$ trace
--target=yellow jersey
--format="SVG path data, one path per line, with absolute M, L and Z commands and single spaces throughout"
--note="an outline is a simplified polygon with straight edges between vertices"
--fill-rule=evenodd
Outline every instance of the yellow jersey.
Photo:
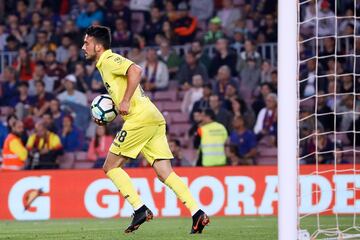
M 109 48 L 101 55 L 96 65 L 102 77 L 104 85 L 115 104 L 118 108 L 124 96 L 127 86 L 127 70 L 134 63 L 128 59 L 121 56 L 121 55 L 114 53 Z M 156 125 L 165 124 L 165 120 L 161 113 L 145 94 L 140 85 L 136 89 L 130 101 L 130 106 L 128 115 L 122 115 L 123 118 L 128 128 L 134 128 L 149 125 Z

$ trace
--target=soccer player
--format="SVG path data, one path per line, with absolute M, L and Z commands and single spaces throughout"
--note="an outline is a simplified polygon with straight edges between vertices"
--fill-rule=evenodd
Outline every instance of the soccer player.
M 185 205 L 191 213 L 193 221 L 192 227 L 190 233 L 201 233 L 203 229 L 209 222 L 209 217 L 200 209 L 188 188 L 177 174 L 173 171 L 170 161 L 173 157 L 168 145 L 165 130 L 165 120 L 160 112 L 144 93 L 139 83 L 141 79 L 141 68 L 128 59 L 110 51 L 111 37 L 111 33 L 108 27 L 101 26 L 91 26 L 86 30 L 82 49 L 87 59 L 97 61 L 96 66 L 101 74 L 105 86 L 117 107 L 120 114 L 124 120 L 123 128 L 117 134 L 110 148 L 103 167 L 106 174 L 112 181 L 119 190 L 122 195 L 132 206 L 135 211 L 131 224 L 125 231 L 127 233 L 137 230 L 141 224 L 152 219 L 154 214 L 146 207 L 140 198 L 129 176 L 122 168 L 123 164 L 130 158 L 135 159 L 141 151 L 149 163 L 154 169 L 159 179 L 175 192 L 177 196 Z M 102 125 L 106 123 L 96 120 L 97 124 Z

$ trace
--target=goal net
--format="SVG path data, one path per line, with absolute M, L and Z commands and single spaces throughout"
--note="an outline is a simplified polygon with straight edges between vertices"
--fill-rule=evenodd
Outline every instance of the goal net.
M 358 175 L 360 168 L 357 164 L 360 150 L 360 40 L 359 32 L 360 26 L 360 0 L 299 0 L 297 5 L 298 18 L 297 24 L 298 32 L 298 143 L 298 223 L 299 239 L 360 239 L 360 218 L 358 214 L 360 210 L 360 179 Z M 329 185 L 322 180 L 331 178 Z M 311 186 L 310 190 L 304 187 L 305 183 Z

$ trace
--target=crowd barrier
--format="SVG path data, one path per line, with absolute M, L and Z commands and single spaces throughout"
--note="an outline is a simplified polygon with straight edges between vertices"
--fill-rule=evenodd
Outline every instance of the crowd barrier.
M 120 195 L 112 183 L 101 170 L 45 170 L 36 171 L 0 172 L 0 219 L 35 220 L 40 220 L 64 218 L 100 218 L 129 217 L 132 213 L 132 208 Z M 245 166 L 243 167 L 184 168 L 177 168 L 176 171 L 189 186 L 192 193 L 201 206 L 209 215 L 226 216 L 265 215 L 277 215 L 278 183 L 277 170 L 276 166 Z M 338 165 L 338 172 L 334 175 L 333 166 L 322 165 L 318 170 L 324 173 L 320 175 L 305 175 L 314 171 L 316 166 L 302 166 L 300 184 L 301 195 L 299 203 L 299 211 L 304 214 L 329 209 L 325 214 L 340 213 L 353 213 L 360 210 L 359 194 L 353 189 L 360 188 L 360 176 L 351 171 L 352 165 Z M 126 169 L 127 170 L 143 200 L 157 217 L 189 216 L 188 212 L 172 192 L 159 181 L 151 168 Z M 317 199 L 313 191 L 319 191 L 320 195 Z

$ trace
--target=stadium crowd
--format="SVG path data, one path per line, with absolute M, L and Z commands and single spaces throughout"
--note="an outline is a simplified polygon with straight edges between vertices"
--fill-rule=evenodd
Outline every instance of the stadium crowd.
M 86 62 L 81 51 L 84 30 L 91 25 L 98 24 L 109 26 L 112 31 L 112 48 L 121 53 L 143 68 L 142 87 L 163 113 L 168 123 L 168 135 L 174 156 L 173 166 L 194 166 L 276 164 L 277 110 L 277 71 L 271 60 L 259 52 L 259 45 L 266 43 L 277 44 L 277 0 L 141 0 L 16 0 L 0 2 L 0 54 L 16 53 L 14 58 L 3 58 L 0 83 L 0 108 L 1 112 L 0 139 L 3 160 L 10 157 L 12 164 L 8 169 L 21 169 L 101 167 L 113 137 L 121 127 L 120 117 L 106 127 L 98 127 L 91 120 L 89 105 L 94 96 L 106 92 L 100 75 L 93 62 Z M 321 56 L 331 56 L 320 61 L 310 60 L 301 65 L 301 79 L 308 79 L 300 84 L 301 96 L 305 98 L 321 91 L 325 96 L 317 101 L 317 113 L 329 113 L 318 118 L 326 132 L 333 127 L 331 113 L 337 104 L 344 108 L 353 108 L 351 100 L 332 101 L 327 93 L 342 92 L 353 92 L 355 88 L 352 77 L 346 76 L 335 79 L 331 73 L 350 70 L 351 62 L 337 60 L 333 55 L 336 47 L 334 37 L 321 39 Z M 339 34 L 352 34 L 356 25 L 351 17 L 339 22 Z M 318 9 L 325 16 L 334 16 L 334 3 L 327 0 L 320 0 Z M 314 41 L 302 45 L 300 57 L 305 60 L 314 55 Z M 309 20 L 301 29 L 301 37 L 305 39 L 314 34 L 314 24 Z M 302 19 L 311 19 L 315 10 L 313 0 L 301 13 Z M 350 17 L 355 10 L 348 1 L 342 1 L 340 12 Z M 318 32 L 322 36 L 331 35 L 334 23 L 327 21 Z M 302 154 L 314 153 L 314 145 L 310 137 L 307 142 L 302 144 Z M 301 115 L 312 114 L 314 110 L 314 101 L 301 107 Z M 314 120 L 301 125 L 301 136 L 314 129 Z M 340 116 L 339 128 L 347 130 L 352 119 Z M 321 70 L 325 75 L 320 82 L 324 84 L 320 88 L 315 87 L 315 74 Z M 360 50 L 360 40 L 356 39 L 356 44 L 348 44 L 347 54 Z M 146 166 L 141 157 L 128 163 L 129 167 Z M 212 129 L 222 134 L 211 136 Z M 312 163 L 314 159 L 305 159 L 303 163 Z M 323 162 L 328 162 L 334 159 L 331 155 Z M 14 149 L 22 154 L 13 156 Z M 205 145 L 216 146 L 206 149 Z M 3 144 L 8 136 L 8 144 Z M 330 147 L 332 139 L 327 139 Z

